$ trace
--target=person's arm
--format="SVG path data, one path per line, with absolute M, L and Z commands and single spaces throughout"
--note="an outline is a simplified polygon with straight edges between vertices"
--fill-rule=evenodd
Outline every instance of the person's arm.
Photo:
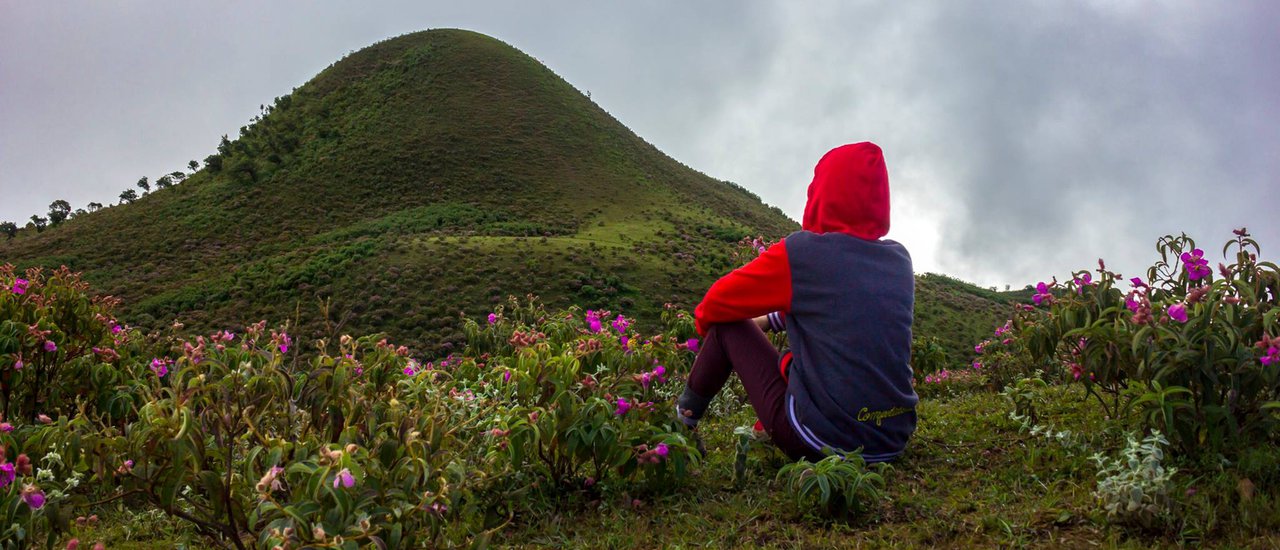
M 716 281 L 695 309 L 695 323 L 699 335 L 705 335 L 707 328 L 713 324 L 751 319 L 775 312 L 789 312 L 792 294 L 790 268 L 784 241 L 772 246 L 748 264 L 733 271 Z
M 781 332 L 785 331 L 785 314 L 781 311 L 775 311 L 763 316 L 756 317 L 754 321 L 761 330 L 767 332 Z

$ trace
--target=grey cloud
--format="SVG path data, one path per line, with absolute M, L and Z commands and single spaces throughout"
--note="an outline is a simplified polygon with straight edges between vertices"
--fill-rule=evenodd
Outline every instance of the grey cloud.
M 828 147 L 869 138 L 886 149 L 895 191 L 893 237 L 909 245 L 921 270 L 941 271 L 983 284 L 1023 284 L 1092 265 L 1099 255 L 1128 274 L 1149 263 L 1157 236 L 1187 230 L 1213 250 L 1238 225 L 1252 228 L 1268 253 L 1280 243 L 1273 196 L 1280 165 L 1280 72 L 1277 4 L 1260 1 L 1213 5 L 1097 1 L 1092 3 L 950 2 L 666 2 L 655 4 L 480 2 L 288 3 L 190 5 L 157 2 L 8 5 L 0 29 L 0 219 L 25 219 L 55 199 L 107 202 L 143 174 L 154 177 L 209 154 L 221 133 L 233 134 L 262 104 L 300 84 L 345 53 L 381 39 L 424 28 L 463 27 L 494 35 L 538 58 L 656 146 L 697 170 L 742 184 L 798 219 L 813 163 Z

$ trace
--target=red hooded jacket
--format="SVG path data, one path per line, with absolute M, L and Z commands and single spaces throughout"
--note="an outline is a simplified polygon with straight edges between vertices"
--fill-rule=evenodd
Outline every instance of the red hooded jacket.
M 867 240 L 876 240 L 887 234 L 890 224 L 888 177 L 881 149 L 871 141 L 839 146 L 825 154 L 816 165 L 813 179 L 808 188 L 808 196 L 801 229 L 814 233 L 839 232 Z M 707 325 L 749 319 L 774 312 L 790 312 L 792 286 L 791 272 L 784 240 L 772 246 L 751 262 L 729 273 L 714 283 L 695 310 L 696 329 L 700 335 L 705 335 Z

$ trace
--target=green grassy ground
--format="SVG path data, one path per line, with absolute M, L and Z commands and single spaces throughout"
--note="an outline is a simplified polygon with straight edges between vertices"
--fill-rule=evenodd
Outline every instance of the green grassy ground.
M 852 522 L 834 522 L 798 507 L 774 476 L 783 459 L 765 444 L 754 445 L 742 484 L 734 483 L 735 426 L 748 425 L 753 418 L 748 407 L 730 391 L 712 410 L 730 410 L 734 413 L 708 419 L 702 428 L 710 453 L 689 484 L 665 495 L 616 495 L 603 497 L 585 490 L 562 495 L 519 517 L 492 541 L 495 546 L 625 548 L 761 547 L 794 548 L 905 547 L 1151 548 L 1196 545 L 1218 548 L 1273 548 L 1280 544 L 1280 487 L 1264 479 L 1247 501 L 1238 490 L 1240 472 L 1170 462 L 1184 471 L 1175 478 L 1175 518 L 1156 529 L 1110 525 L 1092 497 L 1097 469 L 1088 457 L 1096 452 L 1113 453 L 1122 443 L 1122 426 L 1099 415 L 1077 387 L 1051 387 L 1039 393 L 1040 424 L 1074 434 L 1067 443 L 1029 433 L 1008 417 L 1010 406 L 1002 396 L 984 391 L 921 401 L 919 426 L 910 448 L 887 474 L 887 499 L 870 514 Z M 81 534 L 83 540 L 107 539 L 110 548 L 203 547 L 203 542 L 159 514 L 133 515 L 123 508 L 103 512 L 112 524 Z

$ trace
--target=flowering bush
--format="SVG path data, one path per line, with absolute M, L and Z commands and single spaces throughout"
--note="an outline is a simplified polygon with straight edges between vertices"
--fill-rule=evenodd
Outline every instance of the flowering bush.
M 698 341 L 688 338 L 686 313 L 671 314 L 677 322 L 668 333 L 642 337 L 625 317 L 605 311 L 571 311 L 552 316 L 531 301 L 522 306 L 514 300 L 495 314 L 494 323 L 484 326 L 469 320 L 463 328 L 471 344 L 466 353 L 479 358 L 480 364 L 455 372 L 455 382 L 479 394 L 505 404 L 505 412 L 491 417 L 488 423 L 490 457 L 521 473 L 532 471 L 562 486 L 609 484 L 616 475 L 623 481 L 646 479 L 651 487 L 667 486 L 696 462 L 696 450 L 674 424 L 670 405 L 681 385 L 673 383 L 671 367 L 685 368 Z
M 912 342 L 910 363 L 914 377 L 919 382 L 932 375 L 947 368 L 948 364 L 948 357 L 945 349 L 936 337 L 928 336 L 916 336 Z
M 19 419 L 33 421 L 41 414 L 74 413 L 83 405 L 87 412 L 101 412 L 115 419 L 124 418 L 138 402 L 131 365 L 122 364 L 122 357 L 145 352 L 138 336 L 115 320 L 114 311 L 119 302 L 111 297 L 89 297 L 86 284 L 64 267 L 47 275 L 43 269 L 31 269 L 21 274 L 8 264 L 0 266 L 0 415 L 11 421 Z
M 1113 419 L 1136 405 L 1147 427 L 1167 433 L 1173 445 L 1184 452 L 1223 451 L 1273 440 L 1280 432 L 1280 354 L 1276 344 L 1280 294 L 1280 270 L 1274 263 L 1258 260 L 1259 245 L 1241 228 L 1222 250 L 1231 263 L 1219 263 L 1216 274 L 1208 268 L 1204 253 L 1187 235 L 1163 237 L 1156 247 L 1162 259 L 1148 270 L 1147 276 L 1128 279 L 1129 291 L 1119 289 L 1123 277 L 1108 270 L 1100 260 L 1096 280 L 1088 271 L 1076 272 L 1070 284 L 1045 283 L 1038 289 L 1040 307 L 1026 306 L 1016 314 L 1010 325 L 1034 362 L 1063 365 L 1058 374 L 1081 383 Z
M 113 300 L 87 298 L 80 278 L 63 269 L 46 278 L 37 270 L 18 276 L 9 266 L 0 271 L 0 354 L 6 419 L 0 426 L 0 534 L 26 548 L 42 537 L 46 546 L 71 528 L 69 519 L 89 507 L 119 500 L 160 510 L 225 546 L 273 548 L 450 545 L 488 537 L 521 507 L 564 490 L 625 493 L 671 489 L 696 463 L 697 455 L 668 409 L 698 342 L 687 314 L 671 308 L 667 332 L 645 335 L 625 316 L 600 311 L 548 313 L 533 301 L 500 307 L 480 323 L 465 323 L 470 345 L 459 354 L 424 362 L 378 336 L 321 340 L 305 351 L 284 326 L 271 330 L 265 322 L 192 338 L 172 333 L 143 335 L 113 321 Z

